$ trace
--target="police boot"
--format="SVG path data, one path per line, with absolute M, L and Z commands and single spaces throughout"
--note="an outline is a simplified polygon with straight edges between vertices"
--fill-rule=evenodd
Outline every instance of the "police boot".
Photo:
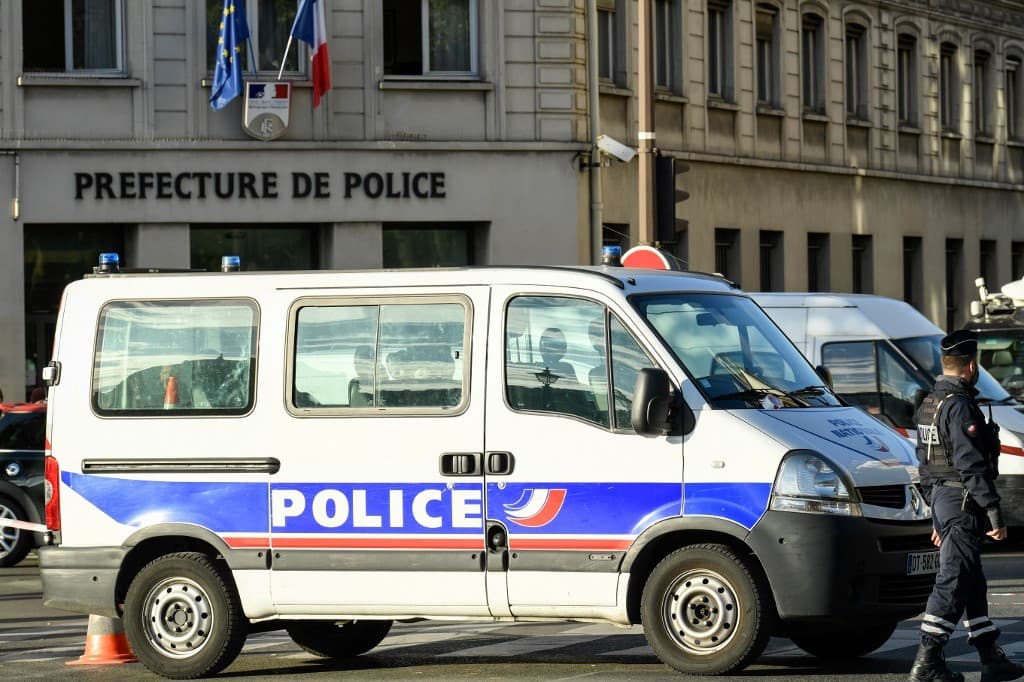
M 935 642 L 924 641 L 920 644 L 909 678 L 911 682 L 926 682 L 930 681 L 953 682 L 964 682 L 964 676 L 957 672 L 952 671 L 946 664 L 943 651 L 943 646 Z
M 978 647 L 981 660 L 981 682 L 1006 682 L 1024 676 L 1024 666 L 1008 659 L 1000 647 L 993 644 L 986 647 Z

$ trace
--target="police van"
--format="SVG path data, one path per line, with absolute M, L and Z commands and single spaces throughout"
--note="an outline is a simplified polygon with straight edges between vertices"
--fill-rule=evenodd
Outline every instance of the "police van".
M 835 391 L 841 398 L 864 409 L 892 427 L 916 444 L 917 434 L 914 416 L 917 406 L 942 372 L 940 342 L 945 333 L 912 306 L 902 301 L 876 295 L 856 294 L 759 293 L 752 296 L 814 364 L 822 366 L 830 373 Z M 1000 426 L 1000 445 L 998 490 L 1003 500 L 1002 507 L 1009 526 L 1024 526 L 1024 408 L 991 373 L 982 367 L 976 387 L 983 412 Z M 983 344 L 979 342 L 979 350 L 984 354 Z
M 271 273 L 101 273 L 70 284 L 64 292 L 50 366 L 46 465 L 48 545 L 39 552 L 46 605 L 121 620 L 135 655 L 152 671 L 171 678 L 209 676 L 232 662 L 250 631 L 282 629 L 308 653 L 338 658 L 360 655 L 383 641 L 393 622 L 420 619 L 511 621 L 566 620 L 641 625 L 657 657 L 680 672 L 722 675 L 756 660 L 772 634 L 788 636 L 807 652 L 824 657 L 859 657 L 886 642 L 898 622 L 923 610 L 936 567 L 929 511 L 913 483 L 914 454 L 906 441 L 856 408 L 842 406 L 802 355 L 751 299 L 721 278 L 696 274 L 595 267 L 495 268 L 414 271 Z

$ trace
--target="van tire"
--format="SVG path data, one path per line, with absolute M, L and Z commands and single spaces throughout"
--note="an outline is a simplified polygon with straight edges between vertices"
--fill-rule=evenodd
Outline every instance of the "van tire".
M 841 626 L 832 626 L 816 624 L 811 628 L 790 633 L 790 638 L 800 649 L 816 657 L 831 660 L 845 660 L 858 658 L 871 653 L 887 642 L 897 627 L 897 622 L 880 624 L 873 627 L 865 625 L 857 627 Z
M 33 534 L 21 529 L 9 527 L 0 527 L 0 567 L 11 567 L 22 561 L 33 545 Z M 6 495 L 0 495 L 0 518 L 26 522 L 30 520 L 20 504 Z
M 661 662 L 683 673 L 698 675 L 722 675 L 744 668 L 762 653 L 769 639 L 771 607 L 767 597 L 768 589 L 755 571 L 728 546 L 717 544 L 702 544 L 680 548 L 666 557 L 655 567 L 644 587 L 641 603 L 642 622 L 647 640 Z
M 239 654 L 247 635 L 247 621 L 226 569 L 204 554 L 193 552 L 180 552 L 159 557 L 143 567 L 130 583 L 125 600 L 123 624 L 132 652 L 149 670 L 161 676 L 176 679 L 192 679 L 212 675 L 227 667 Z
M 358 620 L 345 622 L 329 621 L 295 621 L 286 625 L 286 630 L 294 642 L 307 652 L 320 657 L 336 659 L 342 659 L 354 657 L 370 651 L 382 641 L 391 629 L 392 620 Z

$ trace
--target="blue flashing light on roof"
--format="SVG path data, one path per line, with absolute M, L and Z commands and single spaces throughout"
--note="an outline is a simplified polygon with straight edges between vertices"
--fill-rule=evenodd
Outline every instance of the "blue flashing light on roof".
M 621 261 L 622 251 L 621 247 L 617 245 L 606 245 L 602 247 L 602 264 L 608 266 L 615 266 L 617 267 L 622 265 Z
M 239 256 L 235 255 L 226 255 L 221 257 L 221 272 L 236 272 L 240 270 L 241 260 Z
M 105 273 L 118 272 L 120 267 L 120 261 L 119 254 L 115 252 L 104 252 L 99 254 L 97 272 Z

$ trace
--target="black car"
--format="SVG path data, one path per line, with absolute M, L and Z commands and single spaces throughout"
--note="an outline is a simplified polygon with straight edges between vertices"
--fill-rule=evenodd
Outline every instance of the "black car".
M 44 523 L 44 455 L 46 402 L 20 404 L 0 403 L 0 518 L 17 520 L 34 523 Z M 21 561 L 38 540 L 33 532 L 0 525 L 0 567 L 12 566 Z

